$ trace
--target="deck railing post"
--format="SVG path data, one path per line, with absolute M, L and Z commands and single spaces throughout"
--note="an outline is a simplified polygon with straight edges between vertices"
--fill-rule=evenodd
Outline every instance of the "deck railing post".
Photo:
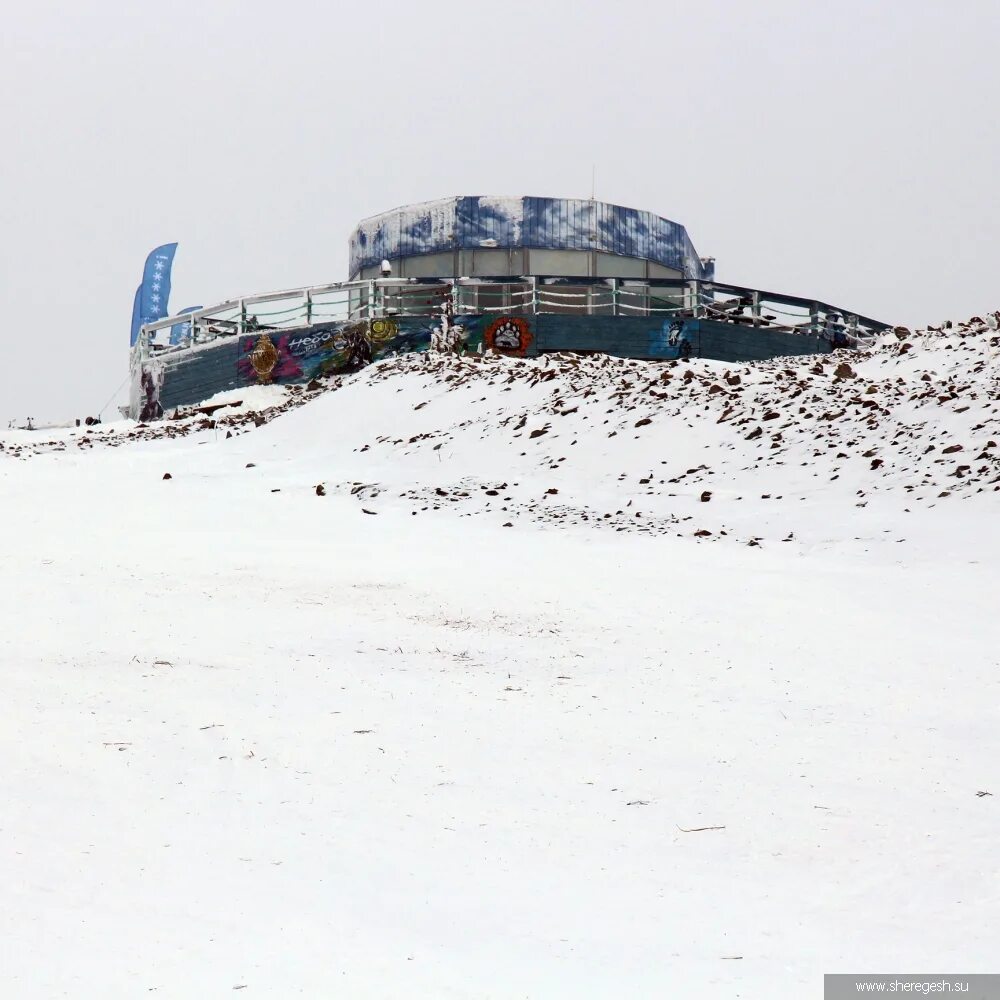
M 239 335 L 243 335 L 246 330 L 247 313 L 245 300 L 241 298 L 239 301 L 239 310 L 238 331 Z
M 312 325 L 312 320 L 313 302 L 311 289 L 307 289 L 305 292 L 305 318 L 307 327 Z

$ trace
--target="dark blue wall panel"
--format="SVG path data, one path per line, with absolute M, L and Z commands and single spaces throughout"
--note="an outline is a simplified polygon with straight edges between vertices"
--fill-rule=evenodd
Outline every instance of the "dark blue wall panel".
M 550 351 L 595 351 L 625 357 L 665 360 L 686 356 L 733 362 L 760 360 L 774 357 L 824 353 L 830 350 L 830 343 L 819 337 L 707 320 L 680 321 L 650 317 L 625 317 L 603 316 L 581 317 L 544 314 L 526 318 L 535 337 L 528 354 Z
M 682 320 L 651 317 L 567 316 L 545 314 L 534 316 L 462 316 L 468 350 L 475 353 L 503 324 L 515 322 L 526 335 L 526 345 L 516 353 L 531 356 L 546 352 L 585 352 L 652 360 L 673 360 L 689 356 L 736 363 L 776 357 L 828 353 L 831 344 L 821 337 L 705 320 Z M 375 321 L 370 329 L 365 322 L 321 324 L 310 328 L 228 338 L 195 350 L 175 352 L 146 364 L 156 375 L 159 403 L 164 411 L 201 402 L 220 391 L 256 384 L 261 381 L 250 363 L 250 354 L 262 336 L 270 340 L 276 351 L 276 363 L 268 379 L 276 383 L 300 382 L 345 369 L 349 361 L 351 336 L 360 333 L 367 339 L 373 359 L 427 349 L 437 320 L 429 316 Z

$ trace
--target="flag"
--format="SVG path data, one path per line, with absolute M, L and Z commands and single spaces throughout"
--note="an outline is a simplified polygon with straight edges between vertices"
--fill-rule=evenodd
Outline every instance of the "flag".
M 136 290 L 134 299 L 131 323 L 130 346 L 134 346 L 138 338 L 140 327 L 140 318 L 141 296 L 142 286 L 140 285 Z
M 170 290 L 171 270 L 177 243 L 169 243 L 156 248 L 148 255 L 144 267 L 140 298 L 140 326 L 163 318 L 168 315 L 168 302 Z
M 190 321 L 186 321 L 171 326 L 169 340 L 170 345 L 177 345 L 182 343 L 190 338 L 192 325 Z M 179 315 L 196 311 L 204 307 L 200 306 L 187 307 L 179 311 Z

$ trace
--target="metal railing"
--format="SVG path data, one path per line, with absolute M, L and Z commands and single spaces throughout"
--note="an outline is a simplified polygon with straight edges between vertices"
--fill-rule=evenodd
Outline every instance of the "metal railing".
M 299 329 L 325 323 L 386 317 L 439 317 L 444 311 L 453 316 L 499 313 L 530 315 L 546 314 L 710 319 L 744 326 L 825 336 L 832 342 L 864 347 L 889 325 L 818 301 L 717 282 L 682 279 L 640 279 L 531 276 L 484 278 L 387 278 L 330 283 L 231 299 L 216 305 L 143 325 L 135 349 L 141 357 L 194 349 L 221 339 L 255 332 Z

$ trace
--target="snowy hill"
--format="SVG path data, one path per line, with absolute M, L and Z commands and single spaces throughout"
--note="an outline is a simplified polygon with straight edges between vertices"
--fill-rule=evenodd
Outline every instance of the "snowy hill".
M 262 467 L 253 482 L 294 488 L 318 483 L 385 510 L 430 513 L 444 509 L 497 522 L 542 522 L 756 542 L 793 536 L 808 544 L 858 538 L 878 524 L 906 522 L 906 515 L 1000 491 L 1000 381 L 996 361 L 1000 345 L 993 316 L 937 330 L 889 334 L 871 351 L 730 367 L 717 362 L 659 364 L 611 358 L 556 355 L 530 360 L 416 354 L 380 363 L 354 377 L 303 387 L 259 387 L 224 393 L 179 419 L 148 426 L 122 423 L 50 436 L 23 432 L 0 440 L 10 457 L 153 440 L 231 436 L 289 414 L 244 445 L 212 450 L 212 467 L 228 469 L 227 459 L 253 456 Z
M 1000 799 L 996 614 L 1000 419 L 996 323 L 992 317 L 942 329 L 889 335 L 869 352 L 734 367 L 704 362 L 661 364 L 555 355 L 528 361 L 419 355 L 384 362 L 335 383 L 231 392 L 171 421 L 0 435 L 0 494 L 10 531 L 3 553 L 0 659 L 8 702 L 0 843 L 9 862 L 0 979 L 7 996 L 195 996 L 506 997 L 819 997 L 824 971 L 993 971 L 995 837 Z

